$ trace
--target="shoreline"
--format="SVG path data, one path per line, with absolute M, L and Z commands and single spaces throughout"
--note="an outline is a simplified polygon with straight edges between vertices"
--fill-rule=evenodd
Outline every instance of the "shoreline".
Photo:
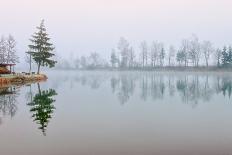
M 54 69 L 54 71 L 105 71 L 120 72 L 129 71 L 154 72 L 183 72 L 202 73 L 206 72 L 219 73 L 232 73 L 232 68 L 230 67 L 156 67 L 154 68 L 148 67 L 144 68 L 95 68 L 77 69 L 70 68 L 68 69 Z
M 32 75 L 18 74 L 14 74 L 16 75 L 11 75 L 5 76 L 5 75 L 0 77 L 0 87 L 3 87 L 7 85 L 23 85 L 29 83 L 42 81 L 46 81 L 48 79 L 46 75 L 44 74 L 36 74 Z

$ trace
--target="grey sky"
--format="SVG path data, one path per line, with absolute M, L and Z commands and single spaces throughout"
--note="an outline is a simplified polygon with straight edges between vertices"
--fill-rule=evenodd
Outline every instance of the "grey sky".
M 211 40 L 216 46 L 220 46 L 232 43 L 232 19 L 230 19 L 232 2 L 231 0 L 113 0 L 25 0 L 1 0 L 0 11 L 0 34 L 6 35 L 10 33 L 17 39 L 20 56 L 24 57 L 23 53 L 27 48 L 28 40 L 31 34 L 35 31 L 35 27 L 39 24 L 41 19 L 45 19 L 45 23 L 49 33 L 52 38 L 58 53 L 63 56 L 69 57 L 69 53 L 73 52 L 76 55 L 86 55 L 95 50 L 103 55 L 110 55 L 110 50 L 116 46 L 120 36 L 124 36 L 137 48 L 140 41 L 145 40 L 149 42 L 153 40 L 158 40 L 163 42 L 168 45 L 171 44 L 178 46 L 182 38 L 188 37 L 193 33 L 197 34 L 201 40 Z

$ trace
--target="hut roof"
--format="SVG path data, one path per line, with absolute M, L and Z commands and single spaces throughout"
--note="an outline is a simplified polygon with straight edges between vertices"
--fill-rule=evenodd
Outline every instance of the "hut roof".
M 0 68 L 1 67 L 14 66 L 17 64 L 0 64 Z

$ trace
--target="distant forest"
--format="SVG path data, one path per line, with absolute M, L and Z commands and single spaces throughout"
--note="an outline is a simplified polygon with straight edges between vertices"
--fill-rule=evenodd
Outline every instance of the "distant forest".
M 103 58 L 100 52 L 93 52 L 86 56 L 81 56 L 77 57 L 71 56 L 69 60 L 57 57 L 55 62 L 57 61 L 56 69 L 77 69 L 88 70 L 99 69 L 122 70 L 149 70 L 156 69 L 181 70 L 188 69 L 186 70 L 204 69 L 208 70 L 221 69 L 232 69 L 232 46 L 228 45 L 219 48 L 214 46 L 210 41 L 200 41 L 196 35 L 192 35 L 190 38 L 182 40 L 179 47 L 171 46 L 165 46 L 162 42 L 154 41 L 150 43 L 143 41 L 135 48 L 130 45 L 129 41 L 122 37 L 119 40 L 117 46 L 110 51 L 107 58 Z M 0 63 L 19 63 L 19 58 L 17 55 L 16 46 L 16 42 L 13 36 L 9 35 L 9 37 L 2 36 L 0 40 Z M 34 62 L 29 61 L 28 51 L 27 53 L 26 60 L 27 65 Z M 54 53 L 52 56 L 56 54 Z
M 232 65 L 232 46 L 226 46 L 219 48 L 214 47 L 213 43 L 209 41 L 200 41 L 196 35 L 192 35 L 189 39 L 182 39 L 180 47 L 175 47 L 171 45 L 167 47 L 161 42 L 155 41 L 149 44 L 145 41 L 142 41 L 139 46 L 139 50 L 135 51 L 135 48 L 130 45 L 129 41 L 122 37 L 119 40 L 117 47 L 109 51 L 108 59 L 103 59 L 99 52 L 93 52 L 88 56 L 81 56 L 67 60 L 60 58 L 56 68 L 61 69 L 116 69 L 120 70 L 127 69 L 162 69 L 168 68 L 170 69 L 181 68 L 230 68 Z

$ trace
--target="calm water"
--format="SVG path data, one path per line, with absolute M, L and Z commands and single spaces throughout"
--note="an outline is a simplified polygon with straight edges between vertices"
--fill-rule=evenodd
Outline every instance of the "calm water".
M 1 90 L 0 103 L 0 155 L 232 155 L 232 101 L 231 97 L 232 91 L 232 74 L 194 73 L 160 73 L 138 72 L 78 72 L 66 71 L 57 72 L 53 71 L 48 73 L 49 81 L 38 84 L 34 84 L 21 87 L 13 87 Z

